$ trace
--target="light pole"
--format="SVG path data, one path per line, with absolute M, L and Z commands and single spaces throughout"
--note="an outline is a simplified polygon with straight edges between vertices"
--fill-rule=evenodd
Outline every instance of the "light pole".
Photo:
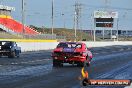
M 65 29 L 65 16 L 64 18 L 65 14 L 63 13 L 62 12 L 62 17 L 64 22 L 63 26 Z
M 76 18 L 76 11 L 74 14 L 74 27 L 75 33 L 74 34 L 75 40 L 76 42 L 77 32 L 76 34 L 77 26 L 76 28 L 77 24 L 76 23 L 77 19 L 76 21 L 77 16 Z
M 93 26 L 94 30 L 93 28 L 93 33 L 94 37 L 93 35 L 94 39 L 94 43 L 96 40 L 96 22 L 94 17 L 94 28 Z
M 25 26 L 24 28 L 25 24 L 25 0 L 22 0 L 22 23 L 23 27 L 22 25 L 23 34 L 25 34 Z
M 119 38 L 118 32 L 119 26 L 119 18 L 117 18 L 117 42 Z
M 52 36 L 53 38 L 54 30 L 54 0 L 52 0 Z

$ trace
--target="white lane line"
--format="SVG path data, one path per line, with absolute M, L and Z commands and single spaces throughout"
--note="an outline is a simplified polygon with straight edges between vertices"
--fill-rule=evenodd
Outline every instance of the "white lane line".
M 124 68 L 126 71 L 124 73 L 126 74 L 128 71 L 127 72 L 126 67 L 128 70 L 128 66 L 130 70 L 130 68 L 132 63 L 132 61 L 131 61 L 121 67 L 114 69 L 108 72 L 103 73 L 96 77 L 97 78 L 104 78 L 113 77 L 114 78 L 121 74 L 123 74 L 122 70 L 123 72 Z M 120 74 L 117 73 L 120 72 Z
M 114 52 L 118 52 L 116 51 L 111 51 Z
M 39 62 L 49 60 L 51 59 L 43 59 L 41 60 L 37 60 L 25 62 L 20 62 L 24 64 L 27 63 Z
M 19 64 L 17 63 L 10 63 L 13 65 Z
M 14 71 L 13 69 L 13 71 L 5 72 L 0 72 L 0 75 L 11 75 L 9 76 L 14 75 L 12 76 L 17 75 L 19 76 L 20 75 L 24 76 L 25 75 L 35 76 L 39 76 L 42 75 L 47 74 L 52 71 L 52 65 L 50 64 L 46 64 L 48 65 L 38 66 L 28 67 L 20 69 Z M 10 79 L 10 77 L 8 78 L 9 77 L 5 78 L 7 77 L 1 77 L 0 80 L 4 80 L 7 79 L 5 80 Z
M 121 49 L 118 51 L 123 51 L 125 49 Z
M 29 63 L 32 62 L 37 62 L 35 61 L 29 61 Z
M 131 48 L 127 48 L 127 50 L 131 50 Z
M 104 53 L 108 53 L 106 52 L 101 52 Z
M 95 54 L 100 54 L 98 53 L 92 53 Z
M 29 62 L 20 62 L 23 64 L 27 63 Z

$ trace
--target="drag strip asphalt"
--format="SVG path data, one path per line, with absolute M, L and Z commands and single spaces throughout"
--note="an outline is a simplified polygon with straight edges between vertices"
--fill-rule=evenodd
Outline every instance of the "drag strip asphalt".
M 81 74 L 81 67 L 74 66 L 66 64 L 65 63 L 64 67 L 54 68 L 52 66 L 51 51 L 53 50 L 49 50 L 47 51 L 27 52 L 22 53 L 20 58 L 16 58 L 12 59 L 5 57 L 0 58 L 0 88 L 80 88 L 80 82 L 78 79 L 78 78 Z M 123 77 L 125 78 L 130 77 L 132 74 L 129 73 L 129 69 L 131 69 L 132 59 L 132 46 L 107 46 L 109 47 L 104 47 L 92 48 L 91 50 L 94 56 L 92 63 L 91 61 L 91 65 L 92 66 L 84 68 L 89 72 L 89 76 L 91 79 L 104 78 L 111 79 L 118 78 L 121 76 L 120 71 L 123 75 L 123 72 L 126 72 L 127 76 Z

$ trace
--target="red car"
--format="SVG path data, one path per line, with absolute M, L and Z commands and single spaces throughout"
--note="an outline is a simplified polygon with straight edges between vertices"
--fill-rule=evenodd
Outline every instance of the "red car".
M 93 57 L 91 52 L 90 52 L 86 46 L 86 45 L 85 43 L 75 42 L 60 42 L 57 46 L 53 51 L 52 55 L 53 61 L 53 67 L 59 66 L 63 66 L 63 63 L 76 64 L 78 65 L 76 66 L 80 66 L 82 67 L 86 65 L 89 65 L 92 58 Z

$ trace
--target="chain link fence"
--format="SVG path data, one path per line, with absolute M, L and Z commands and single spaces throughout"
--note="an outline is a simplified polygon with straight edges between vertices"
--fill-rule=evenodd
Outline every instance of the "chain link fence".
M 58 36 L 55 34 L 51 35 L 53 34 L 39 34 L 35 35 L 37 34 L 33 35 L 23 34 L 16 33 L 12 34 L 11 32 L 11 34 L 4 31 L 0 31 L 0 38 L 2 38 L 7 39 L 5 38 L 12 39 L 24 39 L 22 38 L 27 39 L 43 39 L 50 40 L 48 39 L 57 40 L 55 39 L 60 40 L 66 40 L 66 37 L 64 36 Z
M 53 39 L 64 40 L 67 38 L 64 36 L 58 36 L 55 34 L 51 35 L 53 34 L 39 34 L 35 35 L 37 34 L 33 35 L 21 34 L 18 35 L 20 35 L 24 38 L 29 39 L 48 39 L 46 40 L 50 39 L 55 40 Z

